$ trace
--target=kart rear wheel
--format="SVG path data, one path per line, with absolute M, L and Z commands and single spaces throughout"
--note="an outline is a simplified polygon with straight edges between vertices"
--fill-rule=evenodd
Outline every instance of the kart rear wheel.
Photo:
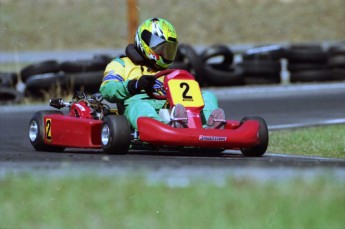
M 259 123 L 259 143 L 256 145 L 252 147 L 245 148 L 241 148 L 241 151 L 244 156 L 249 157 L 258 157 L 263 155 L 266 151 L 268 146 L 269 138 L 268 130 L 267 125 L 264 119 L 260 117 L 246 117 L 241 120 L 241 124 L 249 120 L 257 120 Z
M 42 111 L 36 112 L 33 116 L 30 121 L 29 128 L 29 139 L 33 147 L 38 151 L 58 152 L 62 152 L 65 148 L 63 147 L 48 145 L 44 142 L 45 129 L 44 120 L 44 116 L 52 114 L 58 114 L 62 115 L 64 114 L 60 111 L 49 110 L 45 111 Z
M 119 115 L 109 115 L 103 120 L 103 124 L 101 132 L 101 137 L 102 147 L 104 152 L 110 154 L 126 154 L 129 148 L 131 140 L 131 136 L 130 127 L 128 121 L 125 116 Z

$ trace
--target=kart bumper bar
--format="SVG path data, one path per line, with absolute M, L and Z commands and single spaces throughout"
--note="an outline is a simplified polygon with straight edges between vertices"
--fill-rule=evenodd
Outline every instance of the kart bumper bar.
M 234 149 L 245 148 L 257 145 L 259 142 L 259 123 L 255 120 L 250 120 L 246 121 L 237 128 L 235 129 L 214 129 L 192 128 L 174 128 L 170 126 L 153 119 L 145 117 L 138 118 L 138 124 L 139 136 L 141 141 L 156 145 L 169 146 L 187 146 L 196 147 L 215 148 Z

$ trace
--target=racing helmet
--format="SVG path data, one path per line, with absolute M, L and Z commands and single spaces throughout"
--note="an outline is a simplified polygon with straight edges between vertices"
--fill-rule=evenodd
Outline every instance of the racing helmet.
M 178 43 L 177 36 L 176 32 L 172 24 L 165 20 L 160 18 L 152 18 L 143 22 L 138 28 L 136 32 L 135 39 L 134 43 L 140 52 L 156 67 L 160 69 L 166 69 L 171 65 L 175 58 L 177 50 Z

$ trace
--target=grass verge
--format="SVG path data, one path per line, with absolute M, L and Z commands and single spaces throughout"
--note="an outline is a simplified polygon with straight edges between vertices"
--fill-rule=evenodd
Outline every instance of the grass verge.
M 325 126 L 304 128 L 298 129 L 274 131 L 270 131 L 270 141 L 268 151 L 270 152 L 287 154 L 296 155 L 315 156 L 335 158 L 345 158 L 345 125 L 332 125 L 330 126 Z
M 143 178 L 135 177 L 122 177 L 114 176 L 108 177 L 83 174 L 79 177 L 68 176 L 57 177 L 18 175 L 8 175 L 0 179 L 0 228 L 130 228 L 268 228 L 314 228 L 341 228 L 345 225 L 344 210 L 344 182 L 339 182 L 329 177 L 320 178 L 308 181 L 297 179 L 281 181 L 258 182 L 248 179 L 230 179 L 222 186 L 204 182 L 195 182 L 185 187 L 170 187 L 165 184 L 148 184 Z
M 140 22 L 150 17 L 162 17 L 167 19 L 175 26 L 178 33 L 180 42 L 192 44 L 239 43 L 258 43 L 256 44 L 286 41 L 293 42 L 313 42 L 333 40 L 344 40 L 344 30 L 343 23 L 345 19 L 344 8 L 345 4 L 344 0 L 283 0 L 279 1 L 273 0 L 266 0 L 256 1 L 254 5 L 252 0 L 219 0 L 215 1 L 203 0 L 198 0 L 198 2 L 181 0 L 170 1 L 150 0 L 138 0 L 137 8 Z M 38 0 L 0 0 L 0 50 L 14 52 L 28 50 L 53 50 L 107 48 L 118 48 L 125 47 L 127 43 L 127 1 L 119 0 L 96 1 L 92 0 L 74 1 L 58 0 L 54 1 Z

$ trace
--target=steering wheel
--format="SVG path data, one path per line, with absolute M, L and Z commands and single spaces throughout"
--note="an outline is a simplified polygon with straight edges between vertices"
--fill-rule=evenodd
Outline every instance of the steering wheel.
M 166 95 L 162 95 L 157 93 L 154 92 L 156 91 L 148 91 L 147 93 L 151 98 L 159 100 L 166 100 L 167 98 L 167 96 Z M 157 79 L 161 77 L 169 74 L 176 70 L 177 69 L 165 69 L 167 70 L 163 70 L 155 74 L 154 77 Z

